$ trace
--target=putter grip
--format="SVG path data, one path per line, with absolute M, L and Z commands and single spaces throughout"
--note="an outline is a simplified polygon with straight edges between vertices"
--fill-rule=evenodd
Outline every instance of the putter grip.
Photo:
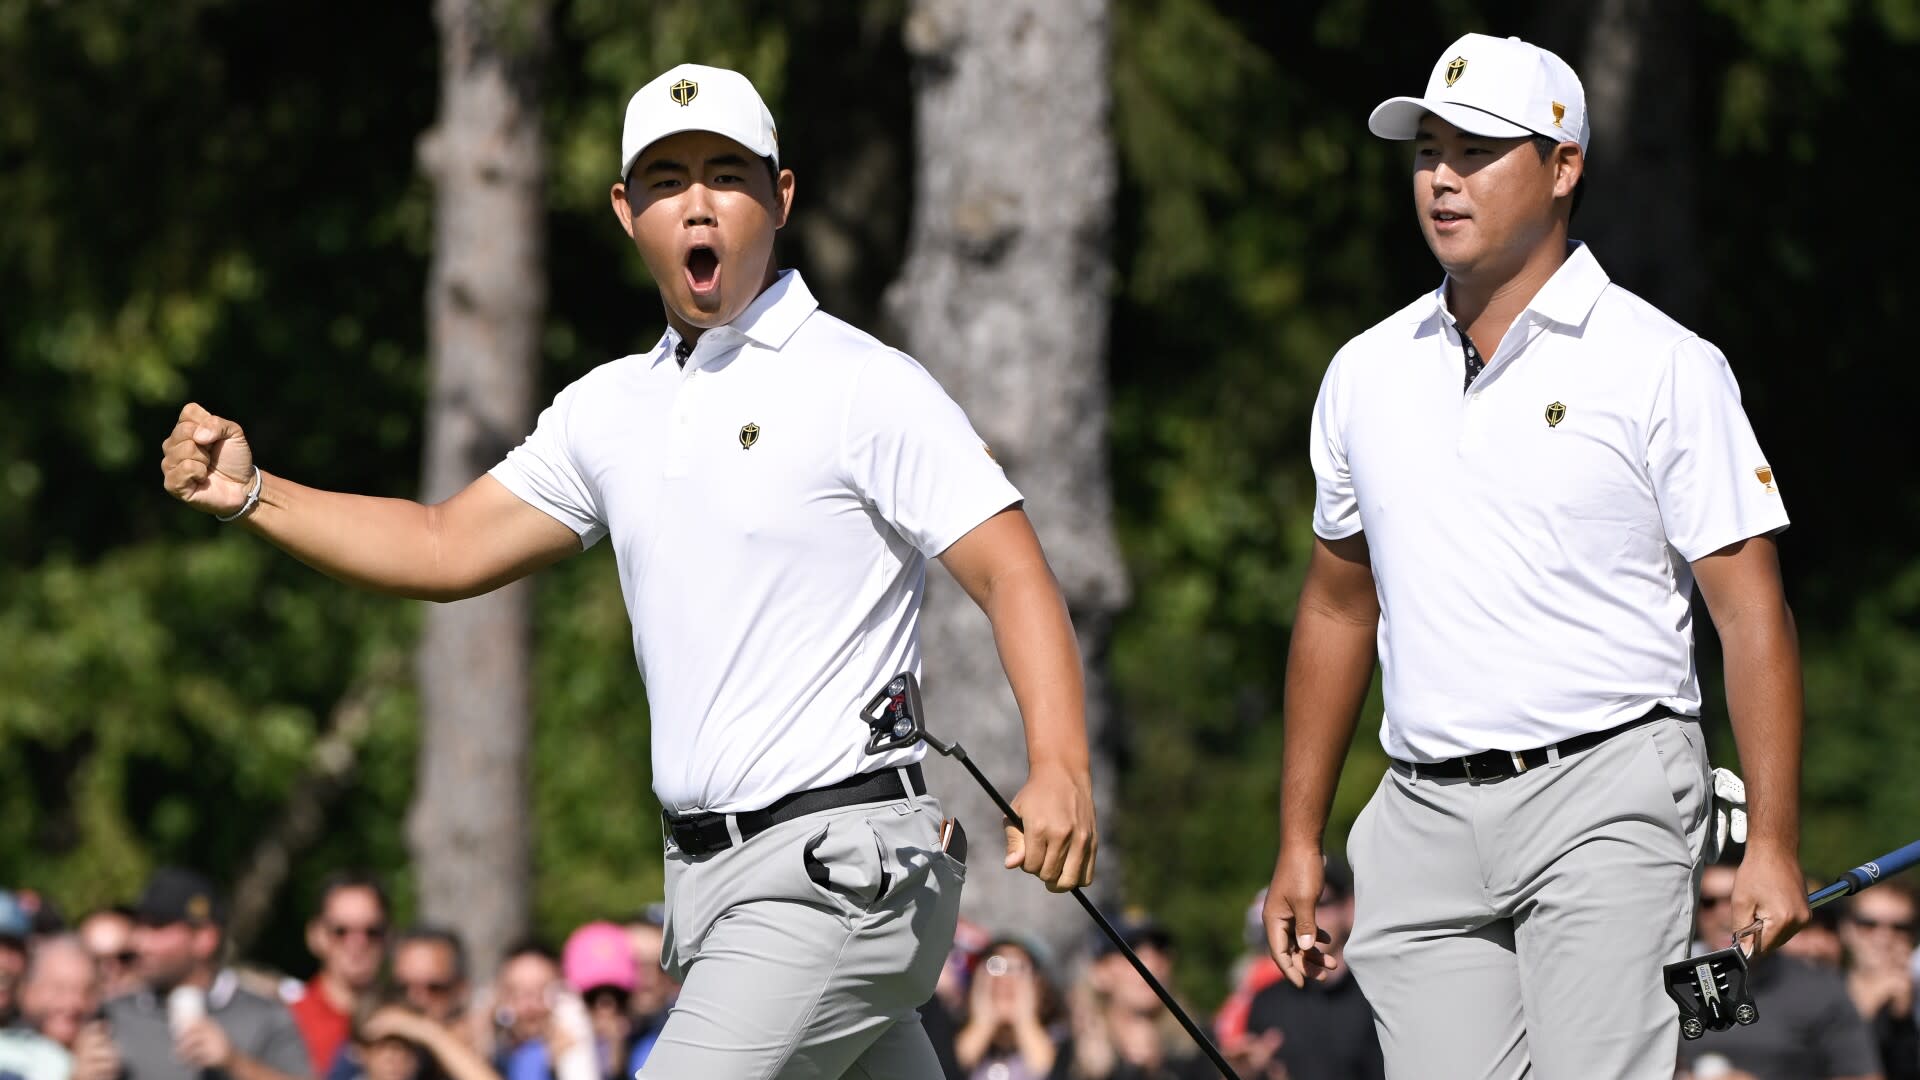
M 1843 876 L 1853 887 L 1853 891 L 1861 890 L 1903 871 L 1920 862 L 1920 841 L 1916 841 L 1846 872 Z

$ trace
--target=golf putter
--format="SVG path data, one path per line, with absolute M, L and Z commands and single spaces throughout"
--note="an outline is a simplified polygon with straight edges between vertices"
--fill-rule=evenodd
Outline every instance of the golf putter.
M 860 712 L 870 731 L 866 749 L 869 755 L 885 753 L 924 741 L 933 750 L 957 761 L 971 774 L 1015 829 L 1024 829 L 1019 815 L 958 744 L 941 740 L 926 731 L 917 678 L 909 671 L 895 676 Z M 1072 894 L 1226 1079 L 1241 1080 L 1226 1059 L 1146 966 L 1113 926 L 1078 886 L 1071 889 Z
M 1749 1025 L 1758 1021 L 1760 1015 L 1753 999 L 1748 966 L 1748 955 L 1739 942 L 1743 934 L 1757 937 L 1760 924 L 1756 923 L 1735 935 L 1735 942 L 1731 947 L 1668 964 L 1663 967 L 1666 992 L 1679 1007 L 1682 1036 L 1688 1040 L 1700 1039 L 1708 1030 L 1724 1031 L 1736 1024 Z
M 1733 946 L 1663 966 L 1666 991 L 1679 1007 L 1682 1036 L 1689 1041 L 1701 1038 L 1706 1031 L 1723 1031 L 1733 1026 L 1754 1024 L 1760 1017 L 1752 996 L 1748 972 L 1749 954 L 1740 946 L 1741 939 L 1752 936 L 1756 952 L 1762 923 L 1756 922 L 1736 932 Z M 1920 840 L 1851 869 L 1838 880 L 1808 895 L 1810 909 L 1871 886 L 1920 862 Z

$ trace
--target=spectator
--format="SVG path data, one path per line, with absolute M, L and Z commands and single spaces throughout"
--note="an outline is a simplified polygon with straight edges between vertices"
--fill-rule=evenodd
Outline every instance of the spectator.
M 344 872 L 329 876 L 321 885 L 317 912 L 306 928 L 306 945 L 319 964 L 319 970 L 289 1004 L 307 1049 L 311 1068 L 315 1076 L 324 1076 L 350 1033 L 351 1019 L 376 985 L 384 958 L 389 909 L 386 894 L 374 880 L 363 874 Z
M 28 965 L 28 941 L 32 934 L 32 916 L 12 891 L 0 890 L 0 1027 L 11 1026 L 17 1017 L 19 984 Z
M 1229 1059 L 1235 1061 L 1237 1071 L 1259 1075 L 1274 1057 L 1280 1042 L 1279 1032 L 1263 1033 L 1260 1038 L 1250 1041 L 1247 1023 L 1252 1001 L 1258 993 L 1285 977 L 1268 950 L 1263 915 L 1267 890 L 1263 886 L 1255 895 L 1243 918 L 1243 951 L 1230 971 L 1231 991 L 1214 1017 L 1214 1035 L 1217 1045 Z
M 1915 946 L 1916 901 L 1914 892 L 1901 881 L 1890 881 L 1851 897 L 1839 928 L 1848 960 L 1847 988 L 1859 1013 L 1869 1022 L 1879 1051 L 1886 1080 L 1920 1080 L 1920 1033 L 1915 1020 L 1915 982 L 1909 965 Z
M 71 1051 L 83 1027 L 95 1019 L 101 1006 L 100 976 L 93 959 L 77 938 L 69 935 L 55 935 L 40 942 L 33 950 L 21 993 L 21 1012 L 28 1025 L 66 1050 Z
M 0 1076 L 20 1080 L 69 1080 L 73 1070 L 70 1051 L 80 1031 L 98 1005 L 97 984 L 91 959 L 76 940 L 54 936 L 33 947 L 20 987 L 20 1012 L 25 1024 L 0 1030 Z
M 155 873 L 135 906 L 136 928 L 133 939 L 142 985 L 140 991 L 109 1001 L 105 1011 L 112 1053 L 118 1058 L 120 1080 L 303 1080 L 311 1074 L 298 1029 L 282 1002 L 244 989 L 235 975 L 221 967 L 224 910 L 211 884 L 197 872 L 167 867 Z M 83 1036 L 76 1046 L 76 1056 L 103 1056 L 107 1051 Z
M 450 1025 L 403 1002 L 392 1002 L 371 1008 L 363 1001 L 361 1019 L 350 1027 L 350 1040 L 342 1053 L 343 1067 L 334 1074 L 342 1080 L 500 1080 L 499 1075 Z
M 551 950 L 537 942 L 525 941 L 509 948 L 487 996 L 490 1005 L 488 1042 L 495 1070 L 504 1075 L 512 1075 L 511 1062 L 517 1051 L 546 1037 L 552 1022 L 551 1006 L 560 978 L 559 964 Z M 539 1056 L 544 1060 L 544 1047 Z
M 1249 1007 L 1248 1032 L 1266 1046 L 1277 1046 L 1277 1058 L 1289 1080 L 1379 1080 L 1385 1073 L 1372 1008 L 1343 961 L 1322 981 L 1309 981 L 1299 989 L 1282 977 L 1259 992 Z M 1354 909 L 1350 871 L 1342 860 L 1328 859 L 1316 911 L 1316 926 L 1332 940 L 1321 951 L 1339 961 L 1353 929 Z M 1269 1062 L 1249 1062 L 1253 1075 L 1262 1075 Z
M 21 890 L 16 893 L 17 899 L 31 919 L 30 949 L 41 941 L 66 933 L 68 928 L 64 915 L 52 900 L 34 890 Z
M 643 1048 L 636 1044 L 634 1023 L 630 1010 L 637 979 L 637 965 L 632 941 L 626 929 L 611 922 L 591 922 L 575 930 L 563 947 L 562 972 L 567 985 L 581 996 L 587 1008 L 598 1075 L 609 1080 L 631 1076 L 640 1068 L 652 1046 L 651 1038 Z
M 496 988 L 497 1070 L 509 1080 L 596 1080 L 599 1070 L 594 1059 L 592 1027 L 583 1001 L 566 986 L 557 957 L 541 943 L 526 943 L 511 949 L 501 969 Z
M 1082 1080 L 1210 1080 L 1218 1074 L 1121 952 L 1103 935 L 1093 940 L 1093 957 L 1075 995 L 1072 1007 L 1072 1048 L 1069 1078 Z M 1174 962 L 1174 941 L 1168 929 L 1149 916 L 1130 914 L 1114 922 L 1121 937 L 1162 985 L 1171 987 Z
M 77 926 L 77 935 L 100 969 L 103 996 L 109 999 L 137 990 L 140 985 L 136 955 L 132 943 L 134 920 L 130 909 L 116 906 L 95 911 L 82 918 Z
M 662 962 L 665 905 L 657 901 L 628 919 L 625 927 L 631 944 L 636 966 L 636 982 L 630 1003 L 636 1054 L 647 1054 L 658 1037 L 680 987 L 665 971 Z
M 960 1067 L 954 1055 L 954 1042 L 967 1010 L 966 1005 L 973 973 L 980 955 L 992 940 L 992 935 L 985 927 L 962 916 L 957 920 L 954 940 L 936 984 L 935 993 L 918 1010 L 923 1026 L 933 1047 L 945 1080 L 965 1080 L 966 1074 Z
M 1005 934 L 987 944 L 970 984 L 968 1018 L 953 1040 L 953 1056 L 962 1075 L 974 1080 L 1040 1080 L 1057 1075 L 1055 1066 L 1067 1064 L 1060 1050 L 1066 1032 L 1059 1029 L 1062 1011 L 1057 991 L 1048 975 L 1048 952 L 1037 942 Z
M 462 1019 L 468 1003 L 467 960 L 464 945 L 456 932 L 443 927 L 422 924 L 411 927 L 399 935 L 394 945 L 391 966 L 392 984 L 404 1003 L 414 1011 L 440 1024 L 452 1027 Z
M 1880 1076 L 1880 1067 L 1867 1024 L 1855 1010 L 1841 973 L 1817 967 L 1800 958 L 1775 952 L 1761 955 L 1750 962 L 1750 983 L 1760 1018 L 1758 1023 L 1721 1032 L 1708 1031 L 1701 1039 L 1681 1042 L 1680 1062 L 1690 1076 L 1696 1062 L 1721 1059 L 1735 1071 L 1717 1073 L 1727 1080 L 1837 1080 Z M 1731 900 L 1736 874 L 1734 865 L 1718 864 L 1706 867 L 1700 883 L 1695 922 L 1700 941 L 1706 949 L 1724 948 L 1731 942 L 1734 929 Z

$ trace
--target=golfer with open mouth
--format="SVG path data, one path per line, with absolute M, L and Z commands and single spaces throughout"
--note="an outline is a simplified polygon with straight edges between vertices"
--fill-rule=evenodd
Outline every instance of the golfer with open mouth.
M 1026 727 L 1030 774 L 1014 803 L 1026 832 L 1009 831 L 1007 860 L 1061 891 L 1092 881 L 1095 846 L 1080 658 L 1065 604 L 1016 492 L 957 406 L 918 363 L 820 310 L 798 272 L 776 270 L 773 244 L 795 201 L 795 174 L 781 166 L 774 120 L 749 80 L 734 71 L 684 64 L 647 83 L 628 103 L 611 209 L 658 284 L 668 328 L 655 348 L 599 367 L 560 393 L 523 444 L 461 492 L 437 506 L 319 491 L 258 469 L 240 425 L 188 404 L 163 449 L 166 489 L 189 505 L 246 527 L 338 579 L 376 590 L 442 602 L 482 593 L 610 537 L 651 712 L 654 788 L 665 811 L 667 916 L 664 962 L 684 988 L 641 1076 L 653 1080 L 758 1080 L 780 1077 L 922 1080 L 940 1069 L 914 1009 L 929 998 L 951 943 L 964 871 L 964 833 L 946 823 L 922 776 L 920 743 L 868 757 L 858 709 L 898 672 L 920 669 L 917 627 L 928 560 L 937 557 L 987 614 Z

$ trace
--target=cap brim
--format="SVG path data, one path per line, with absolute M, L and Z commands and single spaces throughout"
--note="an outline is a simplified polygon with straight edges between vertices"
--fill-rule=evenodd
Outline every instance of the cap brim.
M 1452 102 L 1410 97 L 1396 97 L 1381 103 L 1370 114 L 1368 128 L 1375 136 L 1391 140 L 1410 140 L 1416 137 L 1421 119 L 1428 114 L 1437 116 L 1463 131 L 1491 138 L 1522 138 L 1541 134 L 1531 129 L 1475 107 Z
M 637 160 L 653 145 L 672 136 L 689 132 L 704 132 L 721 136 L 739 145 L 748 155 L 756 158 L 771 159 L 777 169 L 779 165 L 778 148 L 771 154 L 760 154 L 747 139 L 743 139 L 741 132 L 724 130 L 715 125 L 693 123 L 672 128 L 653 135 L 625 161 L 621 173 L 622 182 L 630 182 L 630 175 Z

